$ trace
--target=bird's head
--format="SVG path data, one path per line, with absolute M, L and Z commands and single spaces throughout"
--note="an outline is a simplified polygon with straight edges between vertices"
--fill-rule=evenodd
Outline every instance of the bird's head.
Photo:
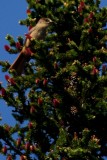
M 38 22 L 39 25 L 46 27 L 50 26 L 53 22 L 50 18 L 41 18 Z

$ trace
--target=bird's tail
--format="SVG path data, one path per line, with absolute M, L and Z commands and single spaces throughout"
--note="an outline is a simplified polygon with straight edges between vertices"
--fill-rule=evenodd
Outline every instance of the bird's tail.
M 10 67 L 9 70 L 15 70 L 19 76 L 20 75 L 23 73 L 23 72 L 26 60 L 26 58 L 25 53 L 24 55 L 21 51 L 19 55 L 17 58 Z

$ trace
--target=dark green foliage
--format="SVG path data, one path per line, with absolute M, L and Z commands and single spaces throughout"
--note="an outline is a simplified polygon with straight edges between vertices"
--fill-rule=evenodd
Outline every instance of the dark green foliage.
M 11 154 L 12 156 L 19 155 L 24 160 L 36 159 L 38 157 L 39 160 L 91 160 L 103 160 L 103 156 L 107 156 L 107 81 L 106 68 L 103 67 L 103 75 L 99 77 L 99 68 L 107 59 L 107 49 L 106 45 L 107 37 L 107 30 L 103 28 L 106 26 L 107 18 L 107 8 L 99 8 L 100 1 L 88 0 L 80 1 L 82 0 L 56 0 L 27 0 L 29 9 L 27 11 L 28 15 L 27 19 L 19 21 L 21 25 L 31 26 L 35 26 L 35 17 L 37 22 L 41 17 L 48 17 L 54 21 L 53 25 L 48 29 L 48 33 L 44 41 L 31 40 L 31 49 L 34 54 L 31 56 L 30 61 L 26 63 L 24 75 L 18 76 L 15 71 L 10 73 L 10 77 L 6 76 L 8 84 L 5 90 L 1 84 L 1 97 L 6 101 L 8 106 L 12 106 L 13 110 L 12 114 L 16 121 L 16 125 L 11 127 L 11 128 L 6 135 L 0 138 L 5 142 L 8 147 L 6 155 L 12 150 Z M 23 38 L 18 36 L 17 47 L 14 38 L 9 35 L 7 37 L 11 47 L 5 47 L 8 51 L 10 53 L 20 52 L 23 46 Z M 8 70 L 10 64 L 6 62 L 0 62 L 3 67 L 4 71 Z M 5 126 L 2 127 L 2 132 L 4 132 Z M 18 140 L 16 139 L 21 138 L 20 145 Z M 2 145 L 1 147 L 1 152 L 3 153 Z

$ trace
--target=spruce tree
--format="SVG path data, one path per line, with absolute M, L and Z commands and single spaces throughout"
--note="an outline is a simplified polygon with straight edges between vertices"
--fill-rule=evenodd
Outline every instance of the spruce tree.
M 28 4 L 27 15 L 27 19 L 19 21 L 21 25 L 25 25 L 30 28 L 35 25 L 36 20 L 36 24 L 40 18 L 46 17 L 51 19 L 53 23 L 48 29 L 48 33 L 44 40 L 39 40 L 31 39 L 31 47 L 30 49 L 32 53 L 28 62 L 26 62 L 24 73 L 18 76 L 15 70 L 11 71 L 8 70 L 11 64 L 7 61 L 0 63 L 4 72 L 6 72 L 5 78 L 7 81 L 7 88 L 0 84 L 0 96 L 7 104 L 7 106 L 13 106 L 12 115 L 15 120 L 14 126 L 7 124 L 0 126 L 0 152 L 6 156 L 8 160 L 16 159 L 25 160 L 103 160 L 105 155 L 107 158 L 107 81 L 106 68 L 103 64 L 107 59 L 107 45 L 106 47 L 107 35 L 106 25 L 107 19 L 107 8 L 100 8 L 100 0 L 26 0 Z M 24 43 L 25 37 L 21 36 L 17 38 L 17 42 L 10 34 L 6 38 L 10 44 L 5 46 L 5 48 L 9 54 L 16 54 L 20 52 Z M 103 65 L 102 70 L 102 76 L 100 76 L 100 66 Z

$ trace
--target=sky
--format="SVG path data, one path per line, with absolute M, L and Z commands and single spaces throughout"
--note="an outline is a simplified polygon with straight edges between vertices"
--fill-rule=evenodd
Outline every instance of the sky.
M 8 42 L 5 38 L 7 34 L 8 34 L 12 35 L 15 39 L 20 35 L 24 36 L 25 33 L 27 33 L 27 27 L 19 25 L 19 20 L 24 19 L 28 16 L 26 15 L 27 5 L 26 0 L 0 0 L 1 4 L 0 2 L 0 60 L 7 60 L 12 63 L 14 61 L 15 57 L 8 54 L 4 49 L 4 45 L 7 44 L 8 44 Z M 11 115 L 11 108 L 7 107 L 6 103 L 2 100 L 0 98 L 0 117 L 2 117 L 2 121 L 0 121 L 0 125 L 3 124 L 7 123 L 11 125 L 14 124 L 14 120 L 12 116 Z M 4 77 L 6 74 L 7 73 L 2 73 L 1 68 L 0 66 L 0 82 L 3 82 L 4 87 L 6 85 Z M 102 0 L 101 3 L 101 7 L 105 6 L 106 8 L 107 6 L 107 0 Z M 0 155 L 0 159 L 5 160 L 6 158 Z
M 19 23 L 19 20 L 24 19 L 25 19 L 27 15 L 26 14 L 27 4 L 25 0 L 0 0 L 1 1 L 0 8 L 0 60 L 8 60 L 11 64 L 14 60 L 16 58 L 12 55 L 9 55 L 4 49 L 4 45 L 7 44 L 8 44 L 8 42 L 5 38 L 7 34 L 8 34 L 12 35 L 15 39 L 20 35 L 24 36 L 25 33 L 27 33 L 27 27 L 23 26 L 22 27 Z M 0 100 L 0 113 L 2 117 L 3 121 L 1 122 L 0 123 L 10 123 L 10 124 L 14 123 L 12 118 L 9 115 L 9 111 L 8 113 L 9 108 L 6 105 L 4 101 Z M 3 82 L 3 85 L 7 85 L 6 84 L 4 80 L 4 77 L 6 73 L 2 73 L 1 68 L 0 66 L 0 81 Z

